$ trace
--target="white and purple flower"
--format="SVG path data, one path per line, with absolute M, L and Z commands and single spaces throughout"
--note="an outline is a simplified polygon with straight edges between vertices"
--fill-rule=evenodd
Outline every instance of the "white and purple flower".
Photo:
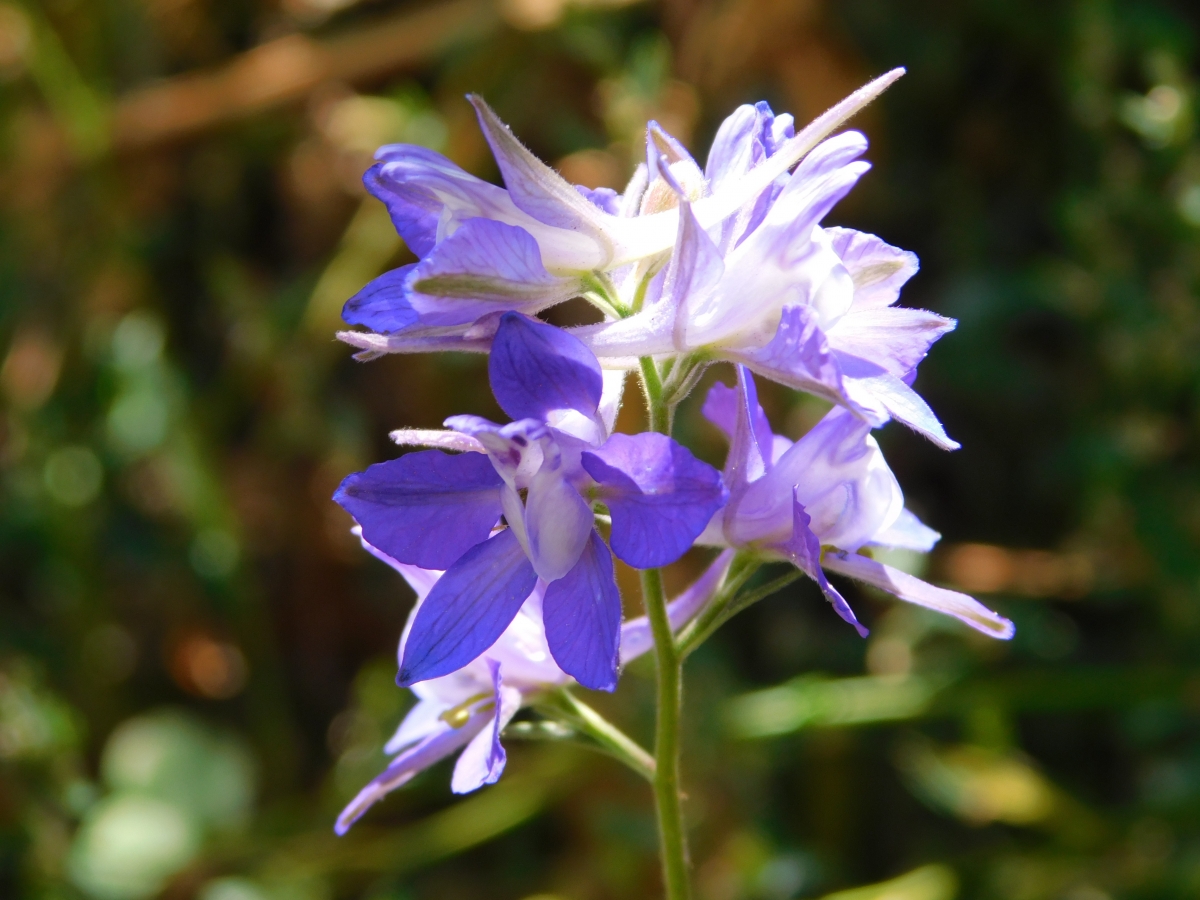
M 697 543 L 760 551 L 768 556 L 787 559 L 815 580 L 840 616 L 866 636 L 866 630 L 825 574 L 826 569 L 872 585 L 907 601 L 954 617 L 988 636 L 1006 640 L 1014 634 L 1013 624 L 965 594 L 939 588 L 857 552 L 872 545 L 929 551 L 941 537 L 904 508 L 903 494 L 867 424 L 843 409 L 836 407 L 796 443 L 773 433 L 758 400 L 752 374 L 739 365 L 737 387 L 715 384 L 706 399 L 703 414 L 726 434 L 731 444 L 724 472 L 730 501 L 714 518 Z
M 611 691 L 616 685 L 621 604 L 609 550 L 636 569 L 668 565 L 688 550 L 726 497 L 720 474 L 667 436 L 655 433 L 609 435 L 616 405 L 605 404 L 603 375 L 594 357 L 577 339 L 554 327 L 511 312 L 501 316 L 489 360 L 489 374 L 495 399 L 515 421 L 503 426 L 472 415 L 448 418 L 449 432 L 396 432 L 397 441 L 464 451 L 452 456 L 437 448 L 408 454 L 346 477 L 334 497 L 356 520 L 366 541 L 400 563 L 445 571 L 414 619 L 397 680 L 403 687 L 456 671 L 497 641 L 539 583 L 543 586 L 542 614 L 551 655 L 562 669 L 586 687 Z M 604 503 L 612 519 L 608 547 L 596 529 L 595 503 Z M 502 514 L 508 527 L 495 531 Z
M 554 662 L 542 624 L 544 585 L 540 582 L 496 641 L 486 651 L 456 671 L 410 686 L 418 700 L 383 750 L 394 758 L 385 770 L 364 787 L 339 816 L 335 831 L 343 835 L 376 801 L 410 781 L 417 773 L 461 750 L 452 775 L 451 788 L 456 794 L 468 793 L 500 779 L 507 760 L 500 736 L 519 708 L 533 702 L 547 692 L 572 684 L 572 679 Z M 672 629 L 678 630 L 700 611 L 719 588 L 733 558 L 732 550 L 721 553 L 695 582 L 667 606 Z M 418 597 L 400 642 L 399 657 L 403 657 L 416 617 L 443 573 L 400 563 L 364 540 L 364 548 L 402 574 Z M 648 621 L 643 616 L 621 625 L 620 660 L 623 665 L 645 653 L 653 645 Z

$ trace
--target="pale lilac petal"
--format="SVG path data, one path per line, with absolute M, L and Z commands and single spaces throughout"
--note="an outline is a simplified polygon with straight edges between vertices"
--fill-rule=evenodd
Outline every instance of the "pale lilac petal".
M 784 529 L 790 533 L 792 525 L 791 498 L 794 492 L 811 518 L 810 526 L 822 544 L 853 550 L 872 540 L 877 533 L 895 520 L 903 509 L 903 494 L 870 430 L 870 426 L 842 408 L 833 409 L 779 458 L 770 472 L 746 491 L 736 509 L 736 522 L 725 529 L 733 539 L 742 541 L 768 536 Z
M 500 664 L 489 659 L 487 663 L 493 679 L 493 703 L 491 727 L 482 729 L 466 747 L 456 763 L 451 782 L 451 792 L 458 794 L 469 793 L 485 785 L 495 783 L 503 773 L 506 762 L 506 753 L 500 741 L 500 734 L 521 706 L 521 695 L 519 691 L 502 683 Z
M 827 333 L 830 346 L 838 355 L 853 356 L 874 363 L 900 379 L 913 371 L 925 357 L 933 343 L 956 327 L 956 322 L 928 311 L 897 307 L 884 307 L 876 309 L 853 310 L 841 317 Z
M 911 550 L 923 553 L 931 550 L 941 538 L 941 534 L 923 523 L 909 510 L 903 509 L 894 522 L 886 528 L 876 533 L 870 543 L 876 545 Z
M 773 439 L 772 433 L 764 412 L 758 402 L 756 385 L 748 369 L 740 365 L 735 367 L 738 383 L 735 399 L 735 421 L 724 473 L 726 484 L 732 497 L 736 499 L 750 483 L 758 480 L 766 473 Z
M 482 445 L 509 488 L 515 489 L 518 475 L 531 475 L 540 467 L 543 457 L 543 441 L 550 433 L 545 423 L 537 419 L 523 419 L 503 425 L 498 424 L 479 416 L 469 415 L 456 415 L 445 420 L 445 425 Z M 505 515 L 510 516 L 513 510 L 505 504 Z M 502 502 L 507 502 L 502 496 Z
M 598 236 L 602 233 L 605 220 L 611 218 L 579 194 L 572 185 L 523 146 L 479 95 L 469 95 L 469 99 L 475 108 L 481 128 L 499 167 L 509 194 L 517 207 L 543 223 L 563 229 Z
M 700 577 L 668 604 L 668 618 L 673 631 L 677 631 L 685 625 L 706 606 L 721 586 L 736 552 L 728 549 L 721 552 Z M 620 662 L 623 666 L 653 648 L 653 637 L 650 625 L 646 615 L 625 621 L 621 627 L 620 650 Z
M 402 687 L 451 673 L 475 659 L 496 641 L 511 622 L 536 585 L 537 575 L 510 527 L 470 549 L 438 581 L 414 617 L 405 647 L 397 683 Z
M 436 449 L 409 454 L 368 468 L 343 480 L 333 498 L 355 518 L 368 542 L 396 560 L 430 569 L 446 569 L 471 547 L 486 539 L 501 515 L 499 487 L 503 483 L 486 456 L 470 453 L 450 456 Z
M 441 570 L 428 569 L 413 565 L 402 563 L 382 551 L 363 538 L 361 527 L 356 526 L 350 530 L 355 536 L 359 537 L 361 545 L 373 556 L 391 567 L 402 575 L 414 592 L 418 603 L 424 599 L 442 574 Z
M 680 228 L 675 250 L 667 272 L 663 295 L 667 303 L 677 310 L 673 330 L 673 339 L 676 349 L 681 350 L 699 346 L 700 342 L 696 335 L 705 333 L 712 318 L 723 315 L 721 304 L 725 295 L 718 291 L 725 267 L 719 250 L 692 214 L 690 203 L 682 202 L 680 206 Z
M 404 785 L 420 772 L 451 754 L 474 738 L 493 717 L 490 712 L 473 714 L 463 726 L 456 729 L 443 722 L 443 728 L 402 753 L 378 776 L 366 785 L 346 807 L 338 818 L 335 827 L 337 835 L 344 835 L 354 823 L 375 803 L 392 791 Z
M 600 493 L 612 515 L 611 545 L 615 554 L 632 567 L 645 568 L 667 565 L 680 557 L 691 545 L 726 499 L 727 495 L 718 472 L 710 466 L 696 459 L 688 450 L 666 436 L 654 432 L 635 435 L 615 434 L 602 448 L 582 454 L 582 466 L 600 485 Z
M 825 228 L 831 238 L 833 248 L 851 275 L 855 286 L 854 309 L 886 308 L 897 301 L 901 287 L 919 270 L 919 262 L 915 254 L 889 245 L 874 235 L 839 227 Z
M 779 545 L 779 549 L 800 569 L 815 580 L 839 616 L 848 623 L 855 627 L 861 637 L 866 637 L 869 632 L 858 620 L 853 611 L 835 588 L 830 584 L 821 567 L 821 544 L 810 527 L 810 518 L 797 498 L 793 503 L 793 531 L 790 540 L 783 544 Z
M 405 428 L 390 432 L 388 436 L 393 442 L 401 446 L 419 446 L 463 452 L 486 452 L 484 445 L 477 439 L 467 434 L 451 430 Z
M 436 732 L 443 730 L 446 723 L 441 717 L 449 708 L 446 703 L 426 699 L 418 702 L 406 715 L 396 731 L 383 748 L 385 754 L 392 755 L 398 753 Z
M 595 690 L 613 691 L 617 683 L 618 652 L 621 629 L 621 599 L 615 580 L 611 554 L 598 534 L 593 530 L 576 564 L 564 577 L 549 584 L 543 597 L 543 617 L 548 645 L 559 667 L 582 685 Z
M 469 175 L 438 154 L 425 148 L 409 146 L 398 150 L 396 157 L 400 164 L 377 163 L 369 168 L 363 176 L 363 183 L 368 192 L 385 204 L 395 228 L 411 250 L 420 257 L 429 253 L 435 245 L 438 227 L 444 204 L 437 194 L 423 186 L 418 173 L 425 163 L 435 170 L 443 165 L 456 169 L 464 179 L 471 179 Z
M 891 417 L 928 438 L 943 449 L 956 450 L 962 445 L 948 437 L 941 423 L 925 401 L 904 380 L 860 358 L 838 355 L 837 360 L 844 373 L 843 383 L 846 394 L 859 409 L 868 409 L 870 405 L 884 410 Z
M 372 281 L 345 303 L 342 313 L 343 320 L 350 325 L 361 325 L 379 333 L 388 334 L 399 332 L 418 323 L 420 316 L 408 300 L 407 281 L 416 264 L 401 267 L 385 273 Z
M 551 276 L 543 266 L 537 241 L 523 228 L 484 218 L 473 218 L 465 221 L 413 269 L 409 282 L 409 303 L 424 325 L 449 326 L 470 323 L 497 309 L 520 309 L 531 313 L 579 294 L 582 288 L 579 279 Z
M 589 418 L 595 418 L 603 389 L 601 370 L 595 356 L 575 337 L 553 326 L 513 313 L 506 313 L 501 319 L 489 359 L 489 375 L 493 392 L 502 409 L 513 419 L 529 418 L 546 420 L 553 411 L 572 409 Z
M 359 350 L 354 358 L 360 361 L 367 361 L 387 354 L 398 353 L 404 354 L 446 352 L 488 353 L 499 316 L 490 315 L 469 325 L 434 327 L 412 326 L 399 333 L 385 335 L 373 332 L 351 331 L 340 331 L 335 334 L 337 339 Z
M 601 187 L 593 189 L 580 185 L 574 185 L 576 191 L 596 207 L 604 212 L 614 216 L 619 215 L 621 207 L 621 195 L 611 188 Z
M 956 618 L 985 635 L 1004 640 L 1010 639 L 1015 632 L 1014 623 L 988 609 L 968 595 L 936 587 L 913 576 L 860 555 L 849 553 L 829 553 L 822 564 L 830 570 L 864 582 L 892 594 L 900 599 Z
M 784 308 L 775 336 L 764 347 L 729 351 L 725 354 L 734 361 L 742 363 L 757 374 L 792 388 L 810 393 L 837 404 L 849 406 L 859 413 L 861 408 L 846 396 L 839 362 L 831 349 L 812 309 L 806 305 Z M 881 416 L 872 424 L 881 424 L 887 419 Z
M 575 487 L 564 478 L 564 469 L 561 460 L 552 458 L 546 460 L 538 472 L 530 481 L 525 501 L 525 523 L 531 561 L 540 578 L 548 582 L 561 578 L 575 567 L 594 528 L 594 513 Z
M 728 180 L 742 177 L 766 155 L 761 143 L 762 121 L 760 110 L 749 104 L 740 106 L 722 122 L 712 142 L 706 164 L 705 175 L 713 192 L 720 190 Z

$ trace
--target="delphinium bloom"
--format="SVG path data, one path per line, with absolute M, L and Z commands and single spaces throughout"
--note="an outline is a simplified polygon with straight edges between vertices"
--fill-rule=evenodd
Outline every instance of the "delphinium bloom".
M 476 416 L 452 416 L 446 432 L 397 432 L 397 441 L 465 451 L 452 456 L 437 448 L 408 454 L 347 477 L 334 497 L 360 525 L 366 541 L 400 563 L 445 571 L 414 619 L 397 678 L 402 687 L 454 672 L 495 643 L 539 583 L 543 585 L 542 612 L 549 649 L 559 667 L 588 688 L 612 690 L 616 685 L 621 605 L 609 549 L 597 529 L 594 504 L 603 503 L 611 522 L 611 551 L 635 569 L 668 565 L 688 550 L 726 497 L 719 473 L 670 438 L 658 433 L 610 434 L 611 424 L 601 413 L 604 383 L 598 363 L 577 339 L 556 328 L 513 312 L 501 317 L 489 356 L 489 376 L 496 401 L 515 421 L 503 426 Z M 507 527 L 495 531 L 502 514 Z
M 636 281 L 659 270 L 672 251 L 680 225 L 680 207 L 667 180 L 639 166 L 624 194 L 573 186 L 529 152 L 479 97 L 470 97 L 505 184 L 504 189 L 475 178 L 432 150 L 412 145 L 383 146 L 363 180 L 369 192 L 386 204 L 396 229 L 420 261 L 382 275 L 347 303 L 343 318 L 370 331 L 343 332 L 340 337 L 368 354 L 456 349 L 486 351 L 498 314 L 509 310 L 530 314 L 583 294 L 611 315 L 618 314 L 617 282 Z M 696 187 L 691 213 L 703 226 L 723 231 L 759 205 L 766 190 L 826 137 L 904 73 L 899 68 L 866 85 L 819 117 L 798 135 L 780 135 L 769 156 L 759 156 L 741 166 L 722 165 L 720 179 L 705 181 L 689 158 L 668 161 L 674 177 Z
M 341 835 L 375 803 L 435 763 L 461 750 L 452 775 L 451 788 L 457 794 L 467 793 L 498 780 L 506 765 L 506 754 L 500 739 L 503 731 L 518 710 L 550 692 L 572 684 L 572 679 L 556 665 L 547 645 L 541 614 L 545 585 L 540 583 L 523 602 L 520 610 L 491 647 L 455 672 L 412 685 L 417 701 L 383 750 L 394 757 L 386 769 L 359 792 L 338 818 L 336 830 Z M 718 556 L 695 582 L 667 606 L 672 628 L 677 630 L 689 621 L 711 598 L 727 572 L 733 553 L 727 550 Z M 403 655 L 416 615 L 443 573 L 400 563 L 364 541 L 364 548 L 398 571 L 418 595 L 400 642 L 399 657 Z M 643 616 L 621 624 L 621 664 L 625 664 L 645 653 L 652 645 L 648 621 Z
M 695 215 L 693 197 L 718 192 L 766 164 L 792 138 L 791 116 L 775 116 L 765 103 L 742 107 L 725 121 L 716 137 L 703 176 L 684 148 L 651 123 L 648 139 L 649 160 L 677 192 L 680 206 L 679 234 L 669 267 L 643 288 L 644 298 L 634 315 L 579 329 L 577 333 L 605 364 L 637 368 L 639 358 L 681 359 L 675 368 L 694 372 L 710 362 L 722 360 L 745 365 L 764 377 L 842 405 L 875 427 L 895 418 L 948 449 L 957 448 L 923 399 L 910 387 L 917 366 L 934 341 L 954 327 L 954 321 L 923 310 L 895 306 L 902 286 L 918 269 L 916 257 L 866 233 L 844 228 L 823 228 L 819 223 L 870 167 L 859 159 L 868 144 L 861 133 L 850 131 L 825 140 L 805 157 L 790 175 L 781 175 L 751 203 L 718 226 L 705 229 Z M 691 185 L 675 175 L 693 172 Z
M 769 557 L 788 559 L 815 580 L 840 616 L 865 636 L 867 632 L 844 599 L 826 578 L 825 569 L 871 584 L 909 602 L 949 615 L 994 638 L 1012 638 L 1013 624 L 964 594 L 937 587 L 857 552 L 875 546 L 903 548 L 926 552 L 941 538 L 904 507 L 903 494 L 867 424 L 837 406 L 795 443 L 774 433 L 759 402 L 752 374 L 739 365 L 734 389 L 718 383 L 711 388 L 703 408 L 703 414 L 729 437 L 730 448 L 724 472 L 731 499 L 713 520 L 699 542 L 757 551 Z

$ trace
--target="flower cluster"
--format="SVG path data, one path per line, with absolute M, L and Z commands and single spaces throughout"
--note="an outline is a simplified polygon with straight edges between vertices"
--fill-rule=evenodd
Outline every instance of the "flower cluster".
M 695 545 L 725 548 L 702 577 L 667 610 L 675 630 L 720 596 L 732 559 L 789 561 L 816 582 L 840 616 L 867 634 L 825 571 L 866 582 L 907 601 L 945 613 L 992 637 L 1011 637 L 1012 624 L 964 595 L 936 587 L 871 559 L 872 546 L 929 550 L 940 537 L 911 513 L 871 431 L 894 418 L 948 449 L 957 447 L 912 385 L 919 362 L 954 322 L 930 312 L 896 306 L 901 287 L 917 270 L 916 257 L 867 234 L 820 223 L 867 170 L 861 133 L 830 134 L 902 73 L 898 70 L 862 88 L 797 134 L 791 116 L 776 116 L 765 103 L 739 108 L 720 128 L 703 170 L 680 143 L 652 122 L 647 126 L 646 157 L 623 194 L 572 186 L 523 147 L 480 98 L 471 98 L 507 187 L 485 184 L 430 150 L 406 145 L 382 147 L 364 181 L 420 261 L 380 276 L 345 304 L 344 319 L 365 328 L 339 335 L 368 358 L 384 353 L 453 350 L 487 353 L 490 386 L 508 424 L 463 414 L 446 420 L 444 429 L 393 432 L 397 444 L 422 448 L 347 477 L 334 497 L 354 518 L 366 548 L 401 572 L 419 596 L 400 645 L 398 683 L 420 699 L 386 749 L 398 756 L 338 820 L 342 831 L 380 796 L 462 747 L 451 786 L 460 793 L 496 781 L 505 763 L 500 734 L 520 707 L 568 684 L 613 691 L 621 664 L 651 646 L 647 620 L 624 621 L 612 556 L 643 571 L 671 564 Z M 730 441 L 720 473 L 668 436 L 671 413 L 709 365 L 732 363 L 737 383 L 711 387 L 702 412 Z M 773 432 L 757 399 L 754 374 L 829 400 L 834 409 L 795 443 Z M 656 430 L 632 435 L 613 431 L 629 371 L 642 380 Z M 597 323 L 563 330 L 535 317 L 549 307 L 582 296 L 603 316 Z

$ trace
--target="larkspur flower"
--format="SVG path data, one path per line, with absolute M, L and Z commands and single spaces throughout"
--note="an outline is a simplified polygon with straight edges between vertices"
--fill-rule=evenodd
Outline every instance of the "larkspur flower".
M 451 456 L 436 448 L 408 454 L 345 478 L 334 498 L 354 517 L 368 542 L 401 563 L 445 571 L 413 622 L 398 680 L 403 687 L 456 671 L 498 640 L 540 580 L 544 585 L 542 612 L 550 652 L 562 669 L 588 688 L 615 689 L 621 608 L 610 552 L 596 527 L 593 503 L 604 503 L 611 518 L 610 547 L 619 558 L 638 569 L 667 565 L 687 551 L 726 497 L 719 473 L 662 433 L 610 434 L 616 405 L 604 402 L 604 380 L 597 361 L 577 339 L 550 325 L 510 312 L 501 317 L 489 358 L 489 378 L 498 403 L 515 421 L 503 426 L 473 415 L 448 418 L 449 432 L 396 432 L 397 442 L 465 451 Z M 508 527 L 493 531 L 502 514 Z
M 386 204 L 395 227 L 420 261 L 382 275 L 348 301 L 343 315 L 348 323 L 367 327 L 367 332 L 342 332 L 339 337 L 369 354 L 452 349 L 485 351 L 499 313 L 512 310 L 530 314 L 579 295 L 604 294 L 612 276 L 643 268 L 640 262 L 669 256 L 680 227 L 680 209 L 669 185 L 670 178 L 698 183 L 703 190 L 689 207 L 690 215 L 705 228 L 724 229 L 760 205 L 763 193 L 825 138 L 904 73 L 899 68 L 871 82 L 828 110 L 799 134 L 780 138 L 769 155 L 723 166 L 721 177 L 695 182 L 681 157 L 666 164 L 673 171 L 638 169 L 624 194 L 573 186 L 525 149 L 480 97 L 470 97 L 506 185 L 504 189 L 473 177 L 436 152 L 408 144 L 381 147 L 363 180 L 369 192 Z
M 418 699 L 383 750 L 394 757 L 386 769 L 361 790 L 340 815 L 335 830 L 342 835 L 375 803 L 431 765 L 461 750 L 450 785 L 454 793 L 467 793 L 498 780 L 506 764 L 506 753 L 500 741 L 501 733 L 521 706 L 530 704 L 548 692 L 571 684 L 573 680 L 554 663 L 542 625 L 543 584 L 538 585 L 491 648 L 455 672 L 414 684 L 411 689 Z M 720 585 L 734 554 L 728 550 L 717 557 L 697 580 L 667 607 L 672 628 L 678 630 L 704 606 Z M 443 573 L 400 563 L 364 540 L 364 548 L 402 574 L 417 595 L 417 603 L 409 617 L 397 654 L 402 658 L 416 615 Z M 653 645 L 648 621 L 643 617 L 621 624 L 621 663 L 625 664 L 646 652 Z
M 820 221 L 870 167 L 859 159 L 868 144 L 861 133 L 850 131 L 825 140 L 810 152 L 790 175 L 781 175 L 736 215 L 706 229 L 695 213 L 702 197 L 763 167 L 793 138 L 791 116 L 775 116 L 765 103 L 740 108 L 724 122 L 715 139 L 703 176 L 685 149 L 652 122 L 648 130 L 648 158 L 680 198 L 679 232 L 669 266 L 648 284 L 632 283 L 650 273 L 633 272 L 624 291 L 644 291 L 641 308 L 633 315 L 576 330 L 605 366 L 638 367 L 638 357 L 691 358 L 693 365 L 722 360 L 745 365 L 762 376 L 844 406 L 875 427 L 895 418 L 947 449 L 957 448 L 926 403 L 910 386 L 917 366 L 934 342 L 956 324 L 931 312 L 895 306 L 901 287 L 918 270 L 917 258 L 868 234 L 844 228 L 822 228 Z
M 872 545 L 927 551 L 941 538 L 904 507 L 903 494 L 867 424 L 836 407 L 796 443 L 773 433 L 758 400 L 752 374 L 739 365 L 737 387 L 714 384 L 705 402 L 703 414 L 729 436 L 730 448 L 724 473 L 730 494 L 729 504 L 712 520 L 699 543 L 756 550 L 768 556 L 788 559 L 816 581 L 839 615 L 865 636 L 867 632 L 844 599 L 825 577 L 826 569 L 878 587 L 905 601 L 949 615 L 994 638 L 1007 639 L 1013 636 L 1013 624 L 964 594 L 937 587 L 857 552 Z

